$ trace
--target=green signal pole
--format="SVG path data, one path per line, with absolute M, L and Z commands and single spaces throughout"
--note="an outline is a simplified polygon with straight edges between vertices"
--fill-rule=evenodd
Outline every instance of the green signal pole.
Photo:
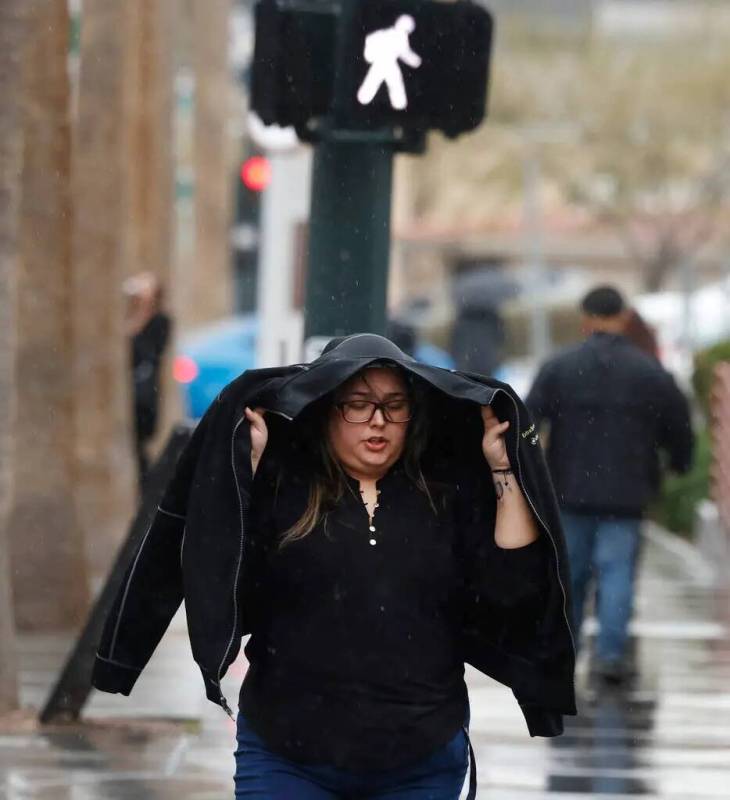
M 332 336 L 360 332 L 383 333 L 385 329 L 390 240 L 390 221 L 394 140 L 390 131 L 354 131 L 347 128 L 346 110 L 349 104 L 346 63 L 353 57 L 352 46 L 362 46 L 361 42 L 351 42 L 353 16 L 359 0 L 341 0 L 338 28 L 333 111 L 329 129 L 323 132 L 323 140 L 316 145 L 313 168 L 305 314 L 305 340 L 313 336 Z
M 383 333 L 385 329 L 390 232 L 392 153 L 386 146 L 376 144 L 325 142 L 316 147 L 313 169 L 305 327 L 305 337 L 347 334 L 357 332 Z

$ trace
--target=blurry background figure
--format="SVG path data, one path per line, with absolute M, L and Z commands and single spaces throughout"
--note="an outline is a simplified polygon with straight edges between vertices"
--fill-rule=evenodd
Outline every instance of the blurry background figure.
M 392 319 L 388 321 L 386 329 L 386 337 L 396 344 L 402 351 L 411 356 L 415 356 L 415 351 L 417 340 L 416 332 L 413 326 L 403 322 Z
M 517 295 L 519 291 L 518 283 L 497 264 L 473 266 L 466 262 L 453 281 L 453 296 L 456 314 L 452 331 L 450 349 L 458 369 L 489 375 L 493 375 L 502 362 L 504 357 L 505 327 L 500 308 L 505 301 Z
M 402 320 L 390 318 L 387 323 L 385 336 L 395 343 L 400 349 L 420 362 L 452 370 L 455 366 L 454 360 L 448 352 L 428 341 L 421 338 L 416 327 Z
M 133 416 L 136 452 L 138 463 L 140 491 L 143 487 L 149 468 L 149 459 L 147 447 L 157 428 L 159 404 L 161 360 L 169 339 L 171 324 L 169 316 L 162 311 L 163 290 L 159 281 L 152 273 L 142 272 L 124 282 L 123 288 L 127 301 L 126 331 L 130 341 L 130 352 L 133 387 Z
M 660 352 L 657 337 L 654 328 L 647 323 L 635 308 L 632 308 L 627 311 L 626 321 L 623 334 L 629 341 L 648 355 L 660 362 Z
M 537 426 L 549 424 L 547 458 L 561 510 L 571 575 L 575 637 L 578 644 L 586 605 L 595 588 L 595 608 L 599 627 L 593 664 L 594 675 L 610 683 L 619 683 L 631 677 L 634 668 L 628 627 L 632 616 L 641 525 L 645 511 L 659 487 L 661 466 L 681 475 L 692 465 L 693 435 L 688 404 L 672 378 L 657 361 L 630 342 L 625 334 L 629 311 L 621 294 L 612 286 L 600 286 L 588 292 L 581 303 L 582 325 L 586 340 L 563 350 L 542 365 L 526 401 Z
M 458 369 L 492 376 L 503 360 L 503 347 L 505 339 L 503 320 L 496 308 L 467 307 L 460 309 L 454 323 L 451 340 L 451 350 Z

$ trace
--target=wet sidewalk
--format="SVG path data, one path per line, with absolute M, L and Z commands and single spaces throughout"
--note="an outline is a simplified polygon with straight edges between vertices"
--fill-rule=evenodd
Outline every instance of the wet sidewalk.
M 570 721 L 565 735 L 555 740 L 530 739 L 510 691 L 471 671 L 469 675 L 472 706 L 472 736 L 477 755 L 481 800 L 580 800 L 587 797 L 613 800 L 624 797 L 705 800 L 730 797 L 730 631 L 708 579 L 711 573 L 694 551 L 664 533 L 650 529 L 641 573 L 635 630 L 641 678 L 627 690 L 602 690 L 587 679 L 584 664 L 579 664 L 580 716 Z M 87 711 L 88 725 L 65 729 L 0 733 L 0 799 L 5 800 L 226 800 L 232 797 L 234 724 L 203 697 L 202 683 L 190 655 L 182 619 L 178 618 L 129 699 L 95 693 Z M 23 703 L 39 705 L 63 659 L 68 642 L 51 636 L 23 641 Z M 239 660 L 226 678 L 228 698 L 234 700 L 246 665 Z

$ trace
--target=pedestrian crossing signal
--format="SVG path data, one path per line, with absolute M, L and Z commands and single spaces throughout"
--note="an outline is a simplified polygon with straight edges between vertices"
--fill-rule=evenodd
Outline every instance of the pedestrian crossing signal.
M 368 0 L 358 5 L 350 36 L 347 95 L 351 100 L 348 110 L 353 126 L 369 128 L 392 125 L 423 132 L 437 128 L 448 135 L 454 136 L 477 127 L 485 117 L 492 32 L 492 18 L 486 10 L 470 2 L 449 3 L 417 0 Z
M 262 0 L 256 8 L 256 35 L 251 106 L 266 124 L 293 125 L 302 139 L 313 140 L 322 127 L 333 126 L 356 130 L 379 130 L 396 127 L 417 135 L 436 128 L 453 137 L 478 126 L 485 117 L 493 23 L 489 12 L 467 0 L 447 3 L 436 0 L 370 0 L 358 3 L 338 45 L 338 10 L 331 6 L 278 5 L 277 0 Z
M 408 99 L 400 62 L 415 69 L 419 68 L 422 63 L 421 57 L 410 48 L 409 37 L 415 28 L 415 20 L 409 15 L 404 14 L 399 17 L 391 27 L 373 31 L 365 36 L 363 56 L 369 67 L 366 76 L 357 93 L 358 102 L 362 105 L 369 105 L 375 98 L 382 85 L 386 87 L 389 101 L 392 108 L 399 111 L 407 110 Z

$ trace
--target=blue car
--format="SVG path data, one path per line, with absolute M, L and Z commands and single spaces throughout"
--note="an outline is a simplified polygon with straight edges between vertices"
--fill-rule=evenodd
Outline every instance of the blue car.
M 180 387 L 185 412 L 191 419 L 199 419 L 222 389 L 243 372 L 256 366 L 256 340 L 258 329 L 256 314 L 244 314 L 227 318 L 202 327 L 182 338 L 173 365 L 174 378 Z M 414 357 L 425 363 L 446 368 L 453 368 L 455 362 L 447 352 L 427 342 L 418 342 L 414 350 Z
M 228 318 L 206 325 L 182 338 L 173 365 L 174 378 L 180 387 L 185 411 L 190 418 L 199 419 L 221 390 L 244 371 L 255 367 L 257 323 L 256 315 L 248 314 Z

